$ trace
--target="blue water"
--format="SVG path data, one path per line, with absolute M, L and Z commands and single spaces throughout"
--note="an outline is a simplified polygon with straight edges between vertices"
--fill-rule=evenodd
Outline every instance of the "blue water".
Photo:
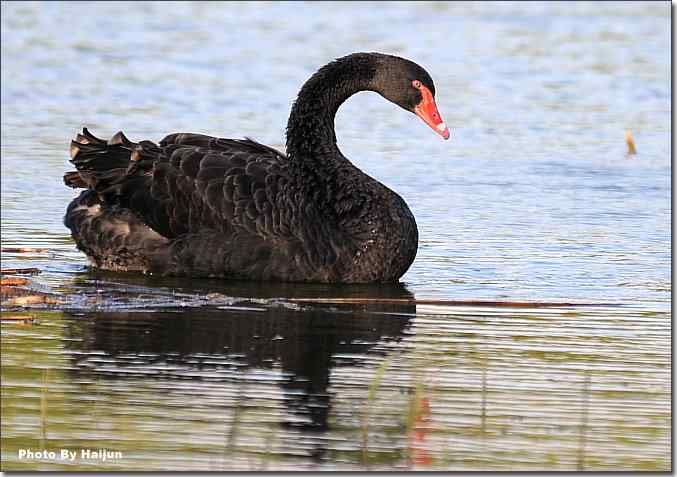
M 360 93 L 343 105 L 336 120 L 339 147 L 358 166 L 402 195 L 416 217 L 420 239 L 417 259 L 402 280 L 405 289 L 383 292 L 387 297 L 454 300 L 560 301 L 605 304 L 603 308 L 565 310 L 526 319 L 520 312 L 486 308 L 479 312 L 424 305 L 393 312 L 409 318 L 401 327 L 358 338 L 339 325 L 343 315 L 326 314 L 338 343 L 355 338 L 372 344 L 346 353 L 358 359 L 345 369 L 332 363 L 314 378 L 300 367 L 285 368 L 284 351 L 264 353 L 274 370 L 240 377 L 237 382 L 274 392 L 284 369 L 311 381 L 332 379 L 331 397 L 328 429 L 321 437 L 296 430 L 303 439 L 325 439 L 337 448 L 313 461 L 301 443 L 283 451 L 271 442 L 269 456 L 287 455 L 290 461 L 266 461 L 269 468 L 364 468 L 360 425 L 349 419 L 358 395 L 366 399 L 370 380 L 386 362 L 392 394 L 411 392 L 416 369 L 437 375 L 441 384 L 431 384 L 432 427 L 450 440 L 429 445 L 434 468 L 480 469 L 668 469 L 671 263 L 671 163 L 670 4 L 655 2 L 589 3 L 324 2 L 320 3 L 120 3 L 6 2 L 2 4 L 2 247 L 46 247 L 47 254 L 3 253 L 3 267 L 39 267 L 33 286 L 60 294 L 77 315 L 65 313 L 34 327 L 3 329 L 3 353 L 11 355 L 3 391 L 18 399 L 43 378 L 34 373 L 19 377 L 34 343 L 46 339 L 52 349 L 30 365 L 34 370 L 55 369 L 54 381 L 82 399 L 88 394 L 75 383 L 87 381 L 98 390 L 103 422 L 116 432 L 94 431 L 89 421 L 73 420 L 78 399 L 55 398 L 65 416 L 53 444 L 96 445 L 135 429 L 155 429 L 154 438 L 141 432 L 133 438 L 148 443 L 146 458 L 111 465 L 148 470 L 165 468 L 159 448 L 171 449 L 175 469 L 206 469 L 199 452 L 219 452 L 212 423 L 178 443 L 168 438 L 169 424 L 181 422 L 180 410 L 216 412 L 217 403 L 232 404 L 232 388 L 210 398 L 191 393 L 167 405 L 167 421 L 158 420 L 152 405 L 176 381 L 146 381 L 137 407 L 130 401 L 116 412 L 115 401 L 140 384 L 115 365 L 120 349 L 131 359 L 149 353 L 164 363 L 174 352 L 205 353 L 229 363 L 229 352 L 203 346 L 205 338 L 221 329 L 218 321 L 175 311 L 182 306 L 200 307 L 210 291 L 229 298 L 276 297 L 275 306 L 223 299 L 216 304 L 241 307 L 242 321 L 266 310 L 275 329 L 289 297 L 370 297 L 382 292 L 290 286 L 273 289 L 216 282 L 162 281 L 91 272 L 60 221 L 75 192 L 62 185 L 70 140 L 83 125 L 104 138 L 122 129 L 131 140 L 158 140 L 172 132 L 198 132 L 225 137 L 250 137 L 283 150 L 287 114 L 300 86 L 320 65 L 354 51 L 378 51 L 408 57 L 426 68 L 435 81 L 438 106 L 453 135 L 444 142 L 415 117 L 372 93 Z M 24 468 L 56 468 L 57 464 L 19 462 L 13 452 L 41 431 L 24 423 L 40 415 L 40 400 L 26 407 L 3 404 L 3 450 L 3 460 Z M 573 382 L 594 406 L 584 414 L 595 424 L 598 443 L 580 448 L 581 435 L 545 425 L 527 430 L 529 415 L 565 421 Z M 461 432 L 486 421 L 466 422 L 449 396 L 468 385 L 469 397 L 497 405 L 493 445 Z M 110 329 L 119 323 L 125 339 L 162 329 L 152 310 L 173 308 L 180 331 L 195 339 L 184 345 L 169 336 L 127 349 Z M 59 355 L 108 356 L 113 364 L 94 378 L 69 374 Z M 376 461 L 383 469 L 402 468 L 402 458 L 385 452 L 407 440 L 397 430 L 376 432 Z M 272 333 L 294 350 L 324 335 L 317 322 L 298 311 L 312 333 Z M 485 380 L 483 393 L 458 376 L 486 377 L 487 371 L 453 373 L 498 359 L 500 380 Z M 509 368 L 538 389 L 554 389 L 553 401 L 528 401 L 529 386 L 510 387 Z M 236 447 L 232 458 L 209 468 L 250 468 Z M 182 379 L 201 379 L 200 368 L 188 360 L 179 364 Z M 500 448 L 532 450 L 513 462 L 501 458 Z M 536 326 L 542 350 L 523 345 L 531 326 Z M 619 378 L 615 399 L 599 382 Z M 630 130 L 638 152 L 629 156 L 624 136 Z M 228 331 L 248 343 L 259 331 Z M 571 353 L 558 360 L 547 354 L 562 345 Z M 407 411 L 387 401 L 380 404 L 394 416 Z M 136 319 L 123 313 L 135 305 L 147 310 Z M 125 428 L 118 420 L 125 415 L 144 416 Z M 342 347 L 323 350 L 339 363 Z M 258 417 L 241 423 L 255 434 Z M 439 349 L 442 365 L 425 361 Z M 244 359 L 252 369 L 267 369 L 259 361 Z M 569 438 L 578 455 L 565 456 Z M 281 419 L 272 414 L 264 421 L 275 427 Z M 544 373 L 554 373 L 555 381 L 539 382 Z M 313 361 L 314 350 L 297 358 Z M 342 442 L 356 453 L 341 454 Z M 100 315 L 86 309 L 96 301 Z M 613 367 L 629 358 L 626 370 Z M 518 407 L 506 410 L 504 398 Z M 313 396 L 313 387 L 298 392 Z M 641 428 L 655 432 L 637 436 Z

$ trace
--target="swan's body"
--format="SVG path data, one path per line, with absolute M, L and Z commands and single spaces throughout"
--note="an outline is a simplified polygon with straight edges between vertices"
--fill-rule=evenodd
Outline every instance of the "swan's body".
M 71 145 L 71 157 L 78 171 L 65 174 L 66 184 L 87 189 L 69 205 L 64 224 L 70 228 L 79 249 L 85 252 L 94 265 L 103 269 L 177 275 L 259 280 L 354 283 L 395 282 L 406 272 L 416 256 L 418 234 L 415 219 L 401 197 L 351 164 L 336 147 L 333 120 L 339 105 L 357 91 L 372 89 L 405 108 L 410 92 L 392 91 L 389 76 L 397 66 L 411 72 L 430 95 L 432 81 L 424 70 L 407 60 L 379 54 L 354 54 L 324 66 L 304 85 L 292 110 L 287 130 L 287 155 L 251 140 L 222 139 L 198 134 L 171 134 L 157 144 L 147 141 L 132 144 L 121 132 L 108 141 L 97 139 L 85 129 Z M 412 109 L 424 103 L 414 99 Z

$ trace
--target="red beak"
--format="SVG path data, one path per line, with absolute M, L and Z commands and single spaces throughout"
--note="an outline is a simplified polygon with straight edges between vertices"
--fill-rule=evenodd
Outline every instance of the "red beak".
M 420 85 L 419 90 L 421 91 L 423 98 L 419 104 L 414 109 L 415 114 L 422 119 L 425 123 L 446 140 L 451 136 L 448 128 L 444 122 L 438 110 L 432 94 L 426 86 Z

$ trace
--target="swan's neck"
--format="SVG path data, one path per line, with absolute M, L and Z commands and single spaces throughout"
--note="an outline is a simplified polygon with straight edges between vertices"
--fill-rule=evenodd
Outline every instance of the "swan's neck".
M 323 183 L 333 177 L 336 169 L 350 164 L 342 155 L 336 144 L 334 121 L 339 106 L 352 95 L 360 91 L 373 90 L 373 81 L 376 71 L 376 61 L 371 55 L 353 55 L 350 57 L 337 60 L 323 67 L 304 84 L 292 108 L 287 127 L 287 153 L 292 164 L 307 178 L 316 177 Z

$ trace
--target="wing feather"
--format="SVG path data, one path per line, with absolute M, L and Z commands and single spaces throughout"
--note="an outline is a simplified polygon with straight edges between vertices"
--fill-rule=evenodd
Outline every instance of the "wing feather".
M 157 144 L 149 141 L 132 142 L 121 133 L 105 142 L 84 131 L 71 149 L 79 176 L 70 173 L 66 181 L 75 186 L 85 183 L 109 204 L 127 208 L 147 225 L 166 238 L 173 239 L 172 252 L 176 266 L 174 273 L 225 274 L 232 276 L 270 278 L 279 274 L 287 279 L 304 278 L 303 269 L 314 270 L 306 249 L 300 245 L 297 222 L 303 210 L 296 206 L 304 203 L 299 192 L 290 190 L 291 179 L 286 156 L 274 149 L 249 139 L 227 139 L 188 133 L 171 134 Z
M 158 145 L 139 143 L 139 155 L 144 158 L 151 151 L 155 157 L 151 171 L 142 173 L 146 186 L 134 182 L 135 193 L 128 195 L 134 201 L 130 208 L 149 222 L 150 227 L 174 237 L 184 233 L 197 233 L 200 228 L 211 228 L 215 226 L 225 233 L 245 232 L 262 236 L 281 236 L 284 229 L 279 224 L 282 216 L 279 192 L 288 179 L 286 156 L 274 149 L 249 139 L 241 140 L 217 138 L 199 134 L 177 133 L 165 137 Z M 151 213 L 158 207 L 163 208 L 166 212 L 160 215 Z M 167 223 L 155 223 L 158 219 Z M 127 188 L 122 193 L 129 193 Z M 125 138 L 117 141 L 124 142 Z

